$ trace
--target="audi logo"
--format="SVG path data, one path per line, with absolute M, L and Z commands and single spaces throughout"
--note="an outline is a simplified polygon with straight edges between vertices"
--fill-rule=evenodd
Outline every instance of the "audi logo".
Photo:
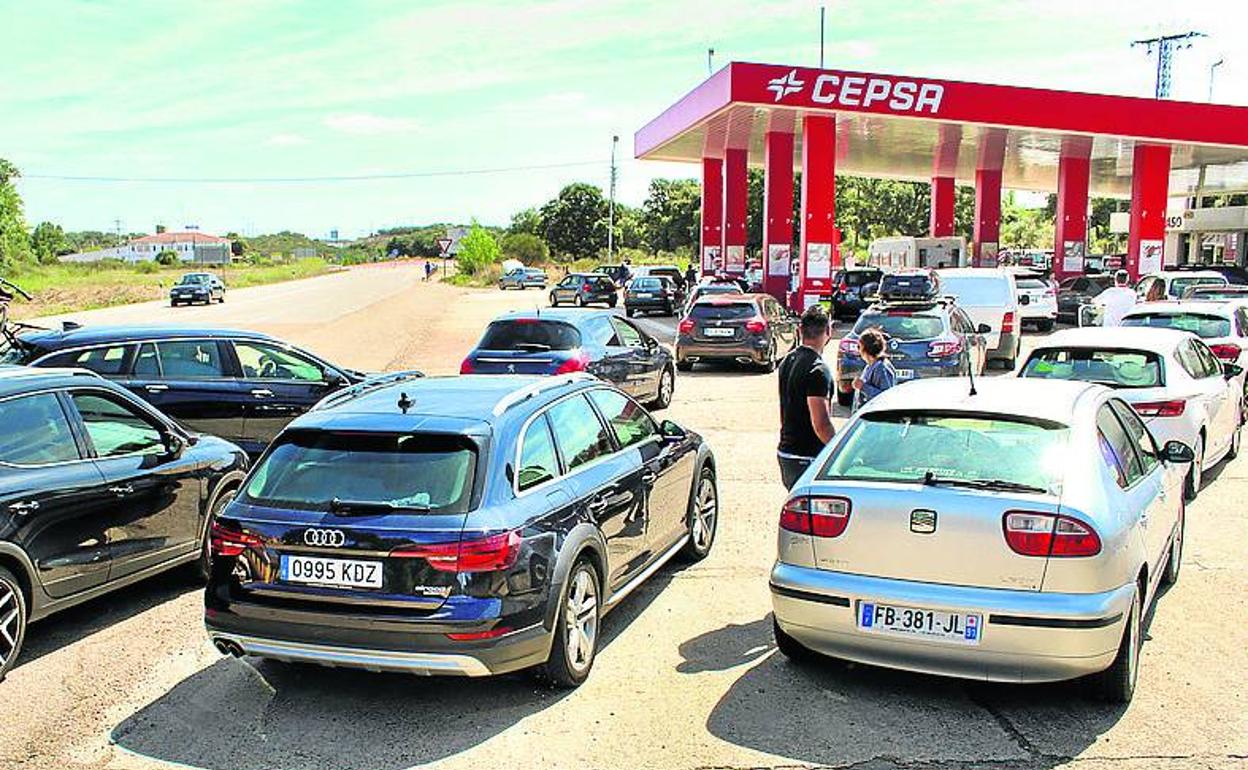
M 345 545 L 346 539 L 345 533 L 341 530 L 335 529 L 306 529 L 303 534 L 303 540 L 306 545 L 320 547 L 341 547 Z

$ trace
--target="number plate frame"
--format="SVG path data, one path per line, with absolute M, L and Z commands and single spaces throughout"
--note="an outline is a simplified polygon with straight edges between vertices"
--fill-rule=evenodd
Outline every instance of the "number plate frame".
M 704 329 L 704 335 L 708 337 L 727 338 L 735 336 L 735 330 L 731 328 L 712 327 Z
M 384 574 L 383 562 L 377 560 L 333 558 L 295 554 L 284 554 L 280 556 L 279 578 L 281 582 L 293 584 L 330 586 L 343 588 L 382 589 L 384 584 L 383 578 Z M 321 578 L 316 577 L 317 563 L 323 566 L 319 566 Z M 364 575 L 356 580 L 352 573 L 360 574 Z
M 928 609 L 876 602 L 871 600 L 857 600 L 855 607 L 855 627 L 859 632 L 968 646 L 979 646 L 983 635 L 983 616 L 979 613 L 959 611 Z M 907 627 L 903 624 L 916 617 L 925 626 L 930 624 L 935 627 L 929 630 L 919 626 Z M 954 630 L 946 633 L 941 627 L 948 628 L 952 625 Z M 891 617 L 893 622 L 884 622 Z

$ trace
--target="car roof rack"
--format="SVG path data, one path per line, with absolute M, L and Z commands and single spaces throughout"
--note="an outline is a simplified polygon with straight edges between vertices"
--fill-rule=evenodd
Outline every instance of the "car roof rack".
M 386 373 L 370 377 L 361 382 L 343 389 L 327 396 L 313 406 L 311 410 L 318 410 L 348 401 L 383 387 L 398 383 L 426 377 L 422 372 L 415 370 L 405 370 L 397 372 Z
M 492 409 L 492 413 L 495 417 L 500 416 L 509 409 L 547 391 L 597 379 L 593 376 L 585 373 L 574 373 L 557 377 L 545 378 L 510 392 L 501 397 Z
M 87 378 L 95 380 L 104 379 L 102 375 L 90 370 L 79 367 L 33 367 L 17 365 L 5 365 L 0 367 L 0 379 L 11 380 L 27 378 L 58 376 L 66 376 Z

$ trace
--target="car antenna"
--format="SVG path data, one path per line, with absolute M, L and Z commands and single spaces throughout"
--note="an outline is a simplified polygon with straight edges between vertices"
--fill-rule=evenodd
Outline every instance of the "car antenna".
M 401 392 L 397 405 L 404 414 L 407 414 L 408 410 L 414 405 L 414 403 L 405 392 Z

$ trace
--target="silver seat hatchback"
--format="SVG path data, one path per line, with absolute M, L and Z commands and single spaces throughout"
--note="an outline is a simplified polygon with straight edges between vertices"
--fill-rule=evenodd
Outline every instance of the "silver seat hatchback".
M 1181 558 L 1184 504 L 1181 484 L 1192 450 L 1176 440 L 1160 447 L 1133 410 L 1106 387 L 1078 383 L 996 379 L 979 383 L 973 396 L 965 378 L 908 382 L 877 397 L 853 419 L 796 484 L 781 513 L 777 560 L 771 575 L 776 639 L 781 651 L 793 658 L 816 652 L 853 661 L 927 673 L 991 681 L 1040 682 L 1091 676 L 1102 696 L 1119 702 L 1131 699 L 1137 678 L 1142 619 L 1161 585 L 1177 578 Z

